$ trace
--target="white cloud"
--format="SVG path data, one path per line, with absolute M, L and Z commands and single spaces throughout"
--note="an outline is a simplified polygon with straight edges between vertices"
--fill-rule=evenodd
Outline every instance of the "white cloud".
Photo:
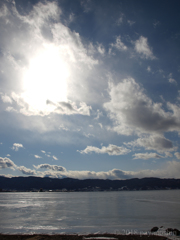
M 173 80 L 172 73 L 170 73 L 168 77 L 168 81 L 173 84 L 177 85 L 177 82 L 174 78 Z
M 135 41 L 135 51 L 140 54 L 142 58 L 149 59 L 155 59 L 155 55 L 154 57 L 153 53 L 148 44 L 148 39 L 142 36 L 141 35 L 139 39 Z
M 90 133 L 83 133 L 84 136 L 88 138 L 91 137 L 95 137 L 95 135 Z
M 91 11 L 92 10 L 91 1 L 92 0 L 81 0 L 80 2 L 82 7 L 84 8 L 84 12 L 87 13 Z
M 98 120 L 96 119 L 99 119 L 102 115 L 103 117 L 103 113 L 98 109 L 97 110 L 97 115 L 94 119 Z
M 62 171 L 62 172 L 67 170 L 64 168 L 64 167 L 56 165 L 52 165 L 45 163 L 44 164 L 36 165 L 38 166 L 32 165 L 37 169 L 49 169 L 53 171 Z
M 1 98 L 4 103 L 12 103 L 12 99 L 8 96 L 6 95 L 2 95 Z
M 4 79 L 6 79 L 3 91 L 2 101 L 12 106 L 6 106 L 7 111 L 20 113 L 26 116 L 45 116 L 53 113 L 63 115 L 77 114 L 90 116 L 91 107 L 85 102 L 94 94 L 98 96 L 98 91 L 94 90 L 91 94 L 86 86 L 89 85 L 87 80 L 91 75 L 92 83 L 96 80 L 97 72 L 95 68 L 98 64 L 98 60 L 94 58 L 88 48 L 86 43 L 82 42 L 80 35 L 76 32 L 71 30 L 60 22 L 61 10 L 57 3 L 45 1 L 44 3 L 40 3 L 34 5 L 31 11 L 27 14 L 20 15 L 16 9 L 15 4 L 4 3 L 9 7 L 4 7 L 6 11 L 2 9 L 3 17 L 0 40 L 2 45 L 3 53 L 1 59 L 1 68 L 4 69 Z M 98 46 L 94 45 L 95 53 L 104 54 L 104 48 L 102 44 L 98 44 Z M 16 83 L 14 86 L 14 80 Z
M 175 152 L 174 154 L 178 160 L 179 158 L 180 160 L 180 152 Z
M 151 72 L 151 67 L 149 65 L 147 68 L 148 73 L 149 72 Z
M 128 20 L 127 23 L 131 26 L 135 24 L 135 22 L 130 20 Z
M 58 159 L 57 157 L 53 155 L 53 159 L 55 160 L 59 160 Z
M 117 23 L 117 25 L 121 25 L 123 22 L 123 20 L 124 14 L 120 14 L 122 15 L 118 18 Z
M 74 13 L 70 13 L 67 20 L 63 20 L 65 21 L 65 25 L 68 26 L 73 22 L 76 20 L 75 14 Z
M 86 149 L 79 151 L 80 150 L 76 150 L 82 154 L 84 153 L 87 154 L 93 152 L 103 154 L 108 153 L 108 155 L 124 155 L 132 151 L 128 149 L 127 148 L 118 146 L 111 144 L 110 143 L 107 147 L 103 146 L 102 147 L 101 149 L 93 146 L 87 146 Z
M 133 155 L 135 157 L 132 159 L 142 159 L 146 160 L 149 159 L 155 158 L 159 159 L 164 157 L 156 153 L 137 153 Z
M 19 149 L 20 148 L 24 148 L 22 144 L 18 143 L 14 143 L 12 149 L 13 150 L 18 151 Z
M 175 84 L 177 84 L 176 80 L 172 78 L 169 78 L 169 82 Z
M 138 138 L 138 139 L 128 143 L 123 143 L 126 145 L 130 147 L 130 146 L 135 147 L 143 147 L 147 150 L 152 150 L 163 153 L 166 152 L 170 151 L 174 151 L 178 148 L 176 147 L 174 147 L 172 142 L 168 139 L 167 140 L 164 136 L 158 135 L 150 135 L 152 136 L 142 137 Z
M 168 152 L 165 152 L 165 156 L 168 157 L 172 158 L 173 157 L 172 153 Z
M 167 102 L 167 106 L 170 111 L 172 111 L 173 115 L 172 113 L 172 116 L 176 122 L 178 124 L 179 124 L 180 116 L 180 108 L 179 104 L 173 104 L 169 102 Z
M 29 169 L 24 166 L 21 166 L 16 168 L 21 171 L 23 174 L 28 175 L 36 175 L 36 171 L 34 170 Z
M 42 157 L 38 155 L 34 155 L 35 158 L 42 158 Z
M 180 124 L 180 120 L 179 107 L 173 104 L 167 103 L 168 108 L 172 111 L 166 112 L 164 111 L 161 103 L 154 103 L 145 93 L 144 89 L 132 78 L 125 79 L 116 85 L 110 83 L 109 93 L 111 100 L 103 105 L 105 110 L 109 112 L 109 117 L 113 120 L 114 124 L 113 128 L 109 127 L 109 130 L 113 130 L 120 134 L 127 135 L 146 133 L 153 134 L 166 132 L 171 131 L 179 131 Z
M 41 150 L 41 152 L 45 154 L 46 152 L 47 151 Z
M 6 5 L 5 4 L 1 6 L 3 7 L 0 8 L 0 18 L 5 17 L 8 13 L 8 9 Z
M 16 164 L 14 164 L 14 162 L 8 158 L 5 157 L 5 158 L 0 157 L 0 169 L 7 168 L 12 168 L 12 169 L 16 168 Z
M 154 21 L 153 25 L 154 27 L 155 28 L 161 24 L 159 21 Z
M 15 176 L 11 174 L 0 174 L 0 176 L 6 177 L 7 178 L 11 178 Z
M 65 127 L 62 123 L 59 127 L 60 130 L 69 131 L 69 128 Z
M 116 38 L 116 42 L 115 43 L 111 43 L 111 46 L 112 48 L 111 47 L 109 51 L 110 51 L 111 54 L 111 49 L 113 48 L 119 49 L 117 50 L 122 51 L 126 51 L 127 50 L 127 46 L 122 42 L 121 37 L 122 36 L 117 36 Z
M 98 52 L 102 55 L 106 54 L 105 53 L 105 49 L 103 45 L 99 43 L 97 47 Z

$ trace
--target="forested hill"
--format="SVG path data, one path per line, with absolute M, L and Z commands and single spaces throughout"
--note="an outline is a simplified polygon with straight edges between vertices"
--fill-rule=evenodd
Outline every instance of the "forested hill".
M 156 189 L 154 190 L 165 189 L 180 189 L 180 179 L 170 179 L 150 178 L 146 178 L 138 179 L 138 178 L 123 180 L 112 180 L 90 179 L 81 180 L 69 178 L 60 179 L 56 179 L 45 177 L 46 178 L 36 177 L 15 177 L 9 178 L 0 176 L 0 187 L 1 191 L 15 191 L 13 190 L 22 191 L 35 191 L 42 190 L 47 191 L 51 190 L 56 191 L 105 191 L 110 190 L 108 191 L 117 190 L 151 190 Z

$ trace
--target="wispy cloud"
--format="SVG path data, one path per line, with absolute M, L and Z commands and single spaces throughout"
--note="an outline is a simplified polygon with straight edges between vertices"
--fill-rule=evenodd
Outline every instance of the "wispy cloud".
M 142 159 L 146 160 L 149 159 L 155 158 L 159 159 L 164 157 L 156 153 L 137 153 L 133 155 L 135 157 L 132 159 Z
M 172 73 L 171 72 L 168 76 L 168 81 L 173 84 L 177 85 L 177 81 L 172 77 Z
M 118 18 L 116 22 L 118 24 L 116 25 L 121 25 L 123 23 L 124 15 L 125 14 L 121 13 L 119 18 Z
M 57 157 L 53 155 L 52 157 L 54 160 L 58 160 L 58 158 Z
M 135 24 L 135 21 L 129 20 L 126 22 L 131 26 Z
M 42 157 L 38 155 L 34 155 L 35 158 L 42 158 Z

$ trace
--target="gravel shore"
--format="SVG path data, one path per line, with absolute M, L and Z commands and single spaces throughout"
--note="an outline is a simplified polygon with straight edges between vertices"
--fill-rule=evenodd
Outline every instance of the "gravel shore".
M 0 240 L 94 240 L 92 239 L 97 240 L 167 240 L 168 238 L 163 236 L 149 235 L 127 235 L 107 234 L 99 234 L 79 235 L 47 235 L 43 234 L 25 235 L 16 235 L 0 234 Z

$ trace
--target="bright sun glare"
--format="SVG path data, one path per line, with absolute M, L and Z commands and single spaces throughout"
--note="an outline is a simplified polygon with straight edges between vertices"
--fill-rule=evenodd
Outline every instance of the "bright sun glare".
M 61 57 L 59 53 L 58 48 L 52 45 L 45 45 L 44 50 L 38 53 L 35 57 L 30 60 L 29 68 L 26 71 L 24 76 L 23 83 L 24 92 L 22 96 L 32 109 L 39 111 L 50 111 L 50 108 L 54 107 L 46 104 L 46 101 L 49 100 L 55 103 L 61 101 L 67 101 L 67 79 L 69 75 L 68 67 L 67 66 Z

